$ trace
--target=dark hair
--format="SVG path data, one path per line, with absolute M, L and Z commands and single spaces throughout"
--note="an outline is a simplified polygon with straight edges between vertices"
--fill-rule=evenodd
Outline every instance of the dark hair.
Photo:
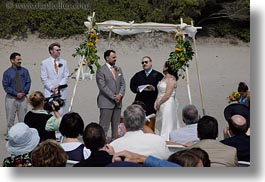
M 146 106 L 144 102 L 142 101 L 136 100 L 131 104 L 135 104 L 141 106 L 146 112 Z
M 198 133 L 198 137 L 202 140 L 203 139 L 216 139 L 218 135 L 218 124 L 217 120 L 213 117 L 206 115 L 199 119 L 197 129 Z
M 68 138 L 76 138 L 80 135 L 83 135 L 84 127 L 84 122 L 80 115 L 79 114 L 74 112 L 69 112 L 71 113 L 66 113 L 62 118 L 59 128 L 59 130 L 63 136 L 67 137 Z
M 99 124 L 93 122 L 89 124 L 88 124 L 85 129 L 83 135 L 83 140 L 86 147 L 87 148 L 91 150 L 91 152 L 96 151 L 97 151 L 101 148 L 106 144 L 106 137 L 105 133 L 103 129 Z
M 244 82 L 240 82 L 238 86 L 238 92 L 247 92 L 248 91 L 248 87 L 246 83 Z
M 245 133 L 246 133 L 248 129 L 248 125 L 247 121 L 242 125 L 241 126 L 236 124 L 231 117 L 230 119 L 229 117 L 228 122 L 229 128 L 232 132 L 234 135 L 245 135 Z M 245 119 L 243 116 L 241 117 Z
M 49 53 L 51 54 L 51 49 L 52 51 L 55 46 L 56 46 L 60 48 L 60 44 L 56 42 L 51 44 L 50 44 L 48 48 Z
M 211 165 L 211 161 L 210 161 L 208 153 L 204 150 L 198 147 L 193 147 L 195 148 L 191 148 L 190 151 L 191 152 L 195 153 L 198 157 L 202 160 L 204 167 L 210 167 Z
M 166 61 L 165 64 L 166 69 L 167 67 L 167 72 L 175 77 L 177 81 L 179 79 L 178 72 L 173 70 L 170 64 L 170 61 Z
M 104 58 L 107 62 L 106 57 L 110 56 L 111 53 L 117 53 L 113 50 L 108 50 L 104 52 Z
M 193 152 L 190 152 L 190 149 L 186 149 L 184 150 L 183 150 L 176 152 L 173 154 L 169 156 L 168 161 L 178 164 L 184 167 L 197 167 L 198 164 L 201 159 L 198 155 Z
M 189 104 L 190 105 L 187 105 L 183 108 L 182 113 L 182 115 L 184 123 L 188 125 L 193 124 L 198 122 L 199 117 L 197 108 L 193 105 Z
M 15 60 L 16 56 L 21 56 L 21 54 L 16 52 L 13 52 L 10 56 L 10 60 Z

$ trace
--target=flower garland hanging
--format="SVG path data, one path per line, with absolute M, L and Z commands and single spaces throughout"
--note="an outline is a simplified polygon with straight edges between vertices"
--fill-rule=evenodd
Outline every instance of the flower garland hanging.
M 191 45 L 189 41 L 185 40 L 184 41 L 183 34 L 181 33 L 177 33 L 175 39 L 176 39 L 176 43 L 175 50 L 170 53 L 169 58 L 169 63 L 174 72 L 178 72 L 178 75 L 184 79 L 185 77 L 183 73 L 179 73 L 181 72 L 185 72 L 185 68 L 188 67 L 189 67 L 189 61 L 192 60 L 194 53 Z
M 90 23 L 90 25 L 87 32 L 86 33 L 86 39 L 82 42 L 78 48 L 76 48 L 76 52 L 71 56 L 75 57 L 79 54 L 82 58 L 84 55 L 84 59 L 82 63 L 87 65 L 90 69 L 90 73 L 93 74 L 95 73 L 93 64 L 94 65 L 95 65 L 98 70 L 100 67 L 99 61 L 100 57 L 98 56 L 97 55 L 97 51 L 96 44 L 98 41 L 98 28 L 95 22 L 95 20 L 94 16 L 92 17 L 89 16 L 88 19 Z

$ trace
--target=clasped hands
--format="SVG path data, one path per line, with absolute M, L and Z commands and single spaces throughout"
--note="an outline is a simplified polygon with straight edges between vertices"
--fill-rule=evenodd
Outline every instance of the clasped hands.
M 116 103 L 119 103 L 121 101 L 122 97 L 120 94 L 116 94 L 115 96 L 114 94 L 114 99 Z

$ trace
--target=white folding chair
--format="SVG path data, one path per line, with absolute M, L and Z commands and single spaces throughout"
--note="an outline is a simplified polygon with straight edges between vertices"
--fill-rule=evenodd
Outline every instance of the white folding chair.
M 250 162 L 244 161 L 238 161 L 238 167 L 249 167 L 250 166 Z
M 66 167 L 72 167 L 76 164 L 80 162 L 79 161 L 69 160 L 67 160 Z
M 185 149 L 187 147 L 185 147 L 181 145 L 166 145 L 168 148 L 171 154 L 172 154 L 178 151 Z

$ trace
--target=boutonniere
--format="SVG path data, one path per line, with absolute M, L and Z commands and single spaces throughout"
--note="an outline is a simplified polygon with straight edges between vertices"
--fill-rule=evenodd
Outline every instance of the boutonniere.
M 63 66 L 62 62 L 61 64 L 60 62 L 58 65 L 59 68 Z
M 120 69 L 118 69 L 120 68 L 115 66 L 114 68 L 116 72 L 119 72 Z

